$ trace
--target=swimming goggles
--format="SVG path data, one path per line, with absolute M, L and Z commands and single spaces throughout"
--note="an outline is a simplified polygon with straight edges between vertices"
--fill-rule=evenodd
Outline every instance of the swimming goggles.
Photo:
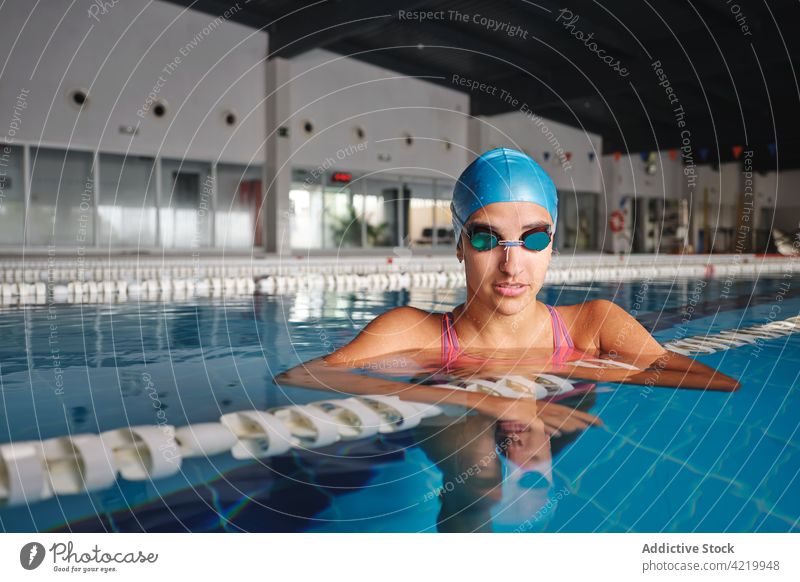
M 476 227 L 475 229 L 464 231 L 474 249 L 480 252 L 492 250 L 498 246 L 503 246 L 508 251 L 510 247 L 516 246 L 520 246 L 530 251 L 536 252 L 544 250 L 551 243 L 552 237 L 552 229 L 551 225 L 546 225 L 529 230 L 522 234 L 519 240 L 500 240 L 497 235 L 483 227 Z

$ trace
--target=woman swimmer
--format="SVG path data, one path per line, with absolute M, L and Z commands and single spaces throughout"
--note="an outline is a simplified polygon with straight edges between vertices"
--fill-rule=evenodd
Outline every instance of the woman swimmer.
M 598 353 L 627 354 L 638 370 L 582 369 L 584 379 L 720 390 L 737 390 L 738 382 L 689 358 L 665 350 L 632 316 L 609 300 L 596 300 L 569 306 L 550 307 L 536 300 L 552 257 L 552 242 L 557 216 L 557 191 L 551 179 L 534 160 L 521 152 L 506 147 L 485 152 L 465 169 L 455 187 L 451 207 L 459 261 L 466 265 L 467 300 L 446 315 L 432 313 L 408 306 L 396 308 L 377 317 L 350 343 L 327 356 L 302 364 L 277 377 L 276 382 L 359 394 L 388 393 L 410 401 L 459 404 L 502 420 L 528 422 L 541 413 L 543 407 L 527 399 L 514 400 L 485 394 L 371 378 L 347 372 L 346 370 L 397 352 L 441 350 L 441 367 L 448 370 L 458 364 L 481 361 L 481 369 L 508 370 L 508 360 L 498 364 L 496 357 L 513 352 L 516 366 L 528 361 L 526 355 L 549 350 L 555 363 L 568 366 L 568 361 Z M 575 422 L 596 423 L 596 417 L 575 410 Z M 489 359 L 473 357 L 478 354 L 489 354 Z

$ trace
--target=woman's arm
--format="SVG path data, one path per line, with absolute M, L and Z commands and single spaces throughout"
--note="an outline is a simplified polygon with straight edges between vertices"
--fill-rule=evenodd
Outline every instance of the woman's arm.
M 632 363 L 638 367 L 645 367 L 657 356 L 663 355 L 666 351 L 639 322 L 622 308 L 609 300 L 596 300 L 589 303 L 589 313 L 590 325 L 594 332 L 594 343 L 601 352 L 614 355 L 618 353 L 634 359 Z
M 665 350 L 664 354 L 654 359 L 648 368 L 639 373 L 633 374 L 626 379 L 625 383 L 643 384 L 653 386 L 671 386 L 685 388 L 725 391 L 731 392 L 739 390 L 741 385 L 738 381 L 712 368 L 685 356 Z
M 458 405 L 470 410 L 474 409 L 484 414 L 503 420 L 513 420 L 527 423 L 537 416 L 536 402 L 529 400 L 513 400 L 465 390 L 450 389 L 420 385 L 356 374 L 348 368 L 327 363 L 325 358 L 319 358 L 297 366 L 275 377 L 276 383 L 356 395 L 384 395 L 397 396 L 402 400 L 431 404 L 449 404 Z
M 739 383 L 726 375 L 690 358 L 665 350 L 663 354 L 657 356 L 651 355 L 615 353 L 612 358 L 607 354 L 586 355 L 591 358 L 612 359 L 638 367 L 634 370 L 617 367 L 588 367 L 569 362 L 556 365 L 545 363 L 528 364 L 524 360 L 484 363 L 479 369 L 473 370 L 459 369 L 452 372 L 466 382 L 471 378 L 495 379 L 510 375 L 519 375 L 531 377 L 541 374 L 556 374 L 568 378 L 596 382 L 635 384 L 642 384 L 665 387 L 733 391 L 738 390 Z
M 740 385 L 736 380 L 695 360 L 667 350 L 660 345 L 644 327 L 622 308 L 609 301 L 599 300 L 593 302 L 593 317 L 597 332 L 597 343 L 601 352 L 622 357 L 624 361 L 631 363 L 644 371 L 626 374 L 624 379 L 612 380 L 627 383 L 729 391 L 739 390 Z
M 412 307 L 402 307 L 391 310 L 375 319 L 351 342 L 327 356 L 301 364 L 275 377 L 277 383 L 357 395 L 381 394 L 398 396 L 400 399 L 432 404 L 454 404 L 505 420 L 528 421 L 536 416 L 536 402 L 511 400 L 479 393 L 453 389 L 436 388 L 404 382 L 364 376 L 354 373 L 351 369 L 363 366 L 381 356 L 414 349 L 423 350 L 439 346 L 440 339 L 438 331 L 440 324 L 438 317 Z

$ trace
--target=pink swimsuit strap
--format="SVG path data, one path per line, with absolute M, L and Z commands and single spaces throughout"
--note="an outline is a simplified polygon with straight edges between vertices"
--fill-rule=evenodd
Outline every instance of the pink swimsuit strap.
M 453 317 L 452 312 L 446 312 L 442 319 L 442 366 L 449 368 L 452 363 L 458 356 L 460 352 L 460 348 L 454 326 Z
M 452 312 L 446 312 L 442 319 L 442 342 L 441 363 L 443 368 L 449 369 L 453 362 L 459 357 L 460 347 L 454 325 L 454 320 Z M 546 305 L 550 313 L 554 340 L 555 362 L 563 361 L 564 356 L 575 349 L 574 343 L 562 318 L 552 306 Z
M 551 320 L 553 328 L 554 344 L 554 351 L 557 351 L 565 349 L 574 349 L 574 345 L 565 323 L 553 306 L 546 305 L 551 315 Z

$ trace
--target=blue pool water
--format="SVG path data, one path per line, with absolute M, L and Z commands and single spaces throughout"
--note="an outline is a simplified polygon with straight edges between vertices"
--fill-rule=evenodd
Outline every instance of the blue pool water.
M 550 441 L 550 454 L 535 471 L 523 474 L 496 449 L 491 422 L 478 416 L 445 430 L 419 429 L 251 462 L 234 460 L 229 454 L 185 461 L 178 475 L 155 481 L 118 481 L 114 487 L 90 494 L 61 496 L 24 506 L 0 507 L 0 529 L 7 531 L 433 531 L 439 530 L 524 531 L 751 531 L 782 532 L 799 530 L 800 414 L 800 333 L 699 357 L 700 361 L 742 381 L 736 394 L 605 384 L 573 405 L 601 417 L 604 425 Z M 275 386 L 271 378 L 297 363 L 325 354 L 349 341 L 367 322 L 391 307 L 409 304 L 432 310 L 446 311 L 464 300 L 464 290 L 416 290 L 396 292 L 322 293 L 169 304 L 155 302 L 112 305 L 58 305 L 0 309 L 0 443 L 158 423 L 158 411 L 172 425 L 213 421 L 226 412 L 321 400 L 331 394 L 307 389 Z M 631 311 L 660 341 L 767 322 L 800 314 L 800 292 L 780 290 L 781 278 L 735 281 L 723 298 L 723 281 L 680 281 L 549 287 L 539 297 L 549 304 L 568 304 L 607 297 Z M 492 460 L 447 508 L 437 494 L 466 468 L 487 457 Z M 157 411 L 146 385 L 149 378 L 161 404 Z M 454 455 L 447 448 L 452 442 L 472 443 Z M 694 310 L 690 321 L 682 322 L 688 305 Z

